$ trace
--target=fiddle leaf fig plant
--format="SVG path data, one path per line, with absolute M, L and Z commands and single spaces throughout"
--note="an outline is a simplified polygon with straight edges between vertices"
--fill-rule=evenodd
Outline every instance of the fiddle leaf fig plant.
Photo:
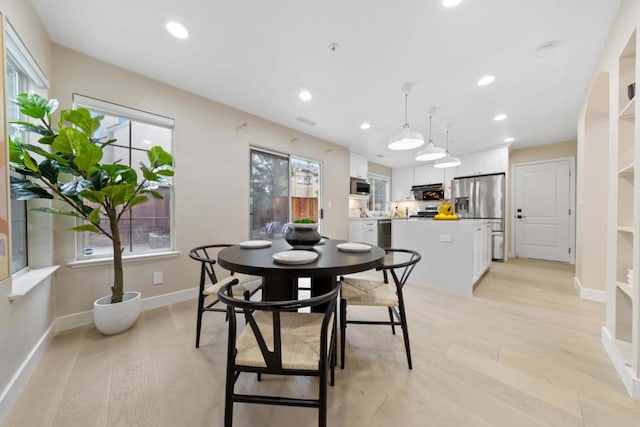
M 85 108 L 61 110 L 57 123 L 52 123 L 52 115 L 59 105 L 56 99 L 49 100 L 34 93 L 21 93 L 12 103 L 17 105 L 24 115 L 33 118 L 37 122 L 15 121 L 11 123 L 24 131 L 39 135 L 38 145 L 10 138 L 9 144 L 10 168 L 21 177 L 11 177 L 11 189 L 18 200 L 41 199 L 55 199 L 64 202 L 67 208 L 41 207 L 34 210 L 53 214 L 71 216 L 79 219 L 80 224 L 69 229 L 74 231 L 104 234 L 112 243 L 114 276 L 111 303 L 121 302 L 123 297 L 123 285 L 122 242 L 118 222 L 135 206 L 147 202 L 150 198 L 163 199 L 162 195 L 157 191 L 159 184 L 168 183 L 168 178 L 173 176 L 173 157 L 160 146 L 154 146 L 148 152 L 148 164 L 140 162 L 141 178 L 133 168 L 118 161 L 111 163 L 103 163 L 104 149 L 117 140 L 94 136 L 104 117 L 100 115 L 93 115 Z

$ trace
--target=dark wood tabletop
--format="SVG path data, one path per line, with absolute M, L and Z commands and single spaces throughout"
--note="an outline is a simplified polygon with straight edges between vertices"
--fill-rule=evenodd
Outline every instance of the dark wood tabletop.
M 282 240 L 274 240 L 271 247 L 258 249 L 246 249 L 236 245 L 221 250 L 218 254 L 218 262 L 223 268 L 236 272 L 260 276 L 299 277 L 328 277 L 359 272 L 375 268 L 383 263 L 385 254 L 384 250 L 376 246 L 372 246 L 371 251 L 362 253 L 350 253 L 339 251 L 336 245 L 346 241 L 329 239 L 325 240 L 325 244 L 314 246 L 313 250 L 320 255 L 313 263 L 297 265 L 289 265 L 277 264 L 271 256 L 276 253 L 293 249 L 283 238 Z

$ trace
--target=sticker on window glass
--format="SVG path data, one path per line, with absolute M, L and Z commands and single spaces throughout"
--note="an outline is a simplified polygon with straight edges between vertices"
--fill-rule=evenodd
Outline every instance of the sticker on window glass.
M 84 256 L 88 256 L 93 255 L 94 251 L 93 248 L 84 248 L 83 250 L 83 254 Z

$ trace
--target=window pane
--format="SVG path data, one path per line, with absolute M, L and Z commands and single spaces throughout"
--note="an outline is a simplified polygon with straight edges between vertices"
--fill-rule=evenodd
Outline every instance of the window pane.
M 11 207 L 11 219 L 10 223 L 11 233 L 11 272 L 14 273 L 28 266 L 27 216 L 27 201 L 19 201 L 15 199 L 15 192 L 12 191 L 10 203 Z M 7 63 L 6 73 L 7 99 L 10 100 L 14 99 L 21 93 L 27 91 L 28 80 L 27 76 L 23 72 L 22 74 L 10 59 Z M 12 103 L 7 103 L 7 118 L 8 122 L 15 121 L 24 121 L 25 117 L 21 114 L 18 106 Z M 21 131 L 13 125 L 9 124 L 8 129 L 8 134 L 12 139 L 27 142 L 26 133 Z M 8 248 L 0 248 L 3 252 Z M 19 177 L 16 173 L 14 176 Z
M 251 238 L 283 238 L 283 228 L 289 219 L 289 162 L 287 158 L 263 152 L 251 151 L 250 205 L 251 227 Z
M 143 179 L 140 167 L 140 162 L 148 163 L 148 150 L 155 145 L 160 145 L 168 152 L 172 154 L 173 129 L 134 121 L 124 117 L 118 117 L 111 114 L 92 112 L 93 115 L 102 114 L 104 118 L 100 127 L 94 136 L 118 140 L 114 143 L 105 148 L 102 163 L 109 163 L 118 162 L 130 166 L 137 172 L 139 181 Z M 135 207 L 121 218 L 119 226 L 120 235 L 124 249 L 124 254 L 141 253 L 168 250 L 172 249 L 171 238 L 171 218 L 172 188 L 169 184 L 156 190 L 166 198 L 162 200 L 157 200 L 150 196 L 148 202 Z M 85 255 L 98 256 L 112 256 L 112 247 L 111 242 L 108 238 L 92 233 L 83 233 L 81 246 Z
M 132 134 L 131 139 L 131 144 L 132 148 L 136 148 L 144 150 L 148 150 L 153 146 L 161 146 L 166 152 L 171 152 L 172 133 L 171 129 L 161 127 L 144 123 L 132 122 L 131 129 Z
M 385 212 L 389 210 L 389 202 L 388 198 L 389 190 L 389 184 L 388 180 L 374 177 L 370 177 L 369 182 L 371 186 L 371 189 L 368 202 L 368 209 L 374 211 Z
M 317 222 L 319 215 L 318 207 L 320 175 L 320 163 L 296 158 L 291 158 L 291 211 L 293 220 L 303 218 L 311 218 Z

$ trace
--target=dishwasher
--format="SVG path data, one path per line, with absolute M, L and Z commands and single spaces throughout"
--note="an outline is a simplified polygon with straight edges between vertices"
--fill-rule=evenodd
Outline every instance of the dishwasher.
M 391 219 L 382 219 L 377 221 L 377 231 L 378 231 L 377 235 L 378 239 L 377 242 L 379 247 L 384 248 L 390 248 L 392 240 L 391 233 L 392 228 Z

